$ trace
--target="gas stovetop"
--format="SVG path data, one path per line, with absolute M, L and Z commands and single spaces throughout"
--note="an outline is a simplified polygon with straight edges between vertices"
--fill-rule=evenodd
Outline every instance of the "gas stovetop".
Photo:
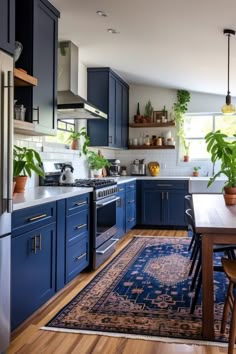
M 115 180 L 113 179 L 77 179 L 73 185 L 79 187 L 90 187 L 96 189 L 104 188 L 105 187 L 112 186 L 117 184 Z

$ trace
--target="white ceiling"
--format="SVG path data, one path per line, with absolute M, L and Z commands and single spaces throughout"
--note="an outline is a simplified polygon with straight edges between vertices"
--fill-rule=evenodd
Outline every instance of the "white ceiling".
M 222 94 L 226 95 L 227 87 L 227 38 L 223 34 L 223 28 L 236 29 L 236 0 L 230 0 L 102 0 L 49 0 L 61 13 L 59 24 L 59 40 L 72 40 L 80 49 L 80 59 L 87 67 L 102 66 L 110 67 L 117 72 L 130 84 L 138 84 L 190 90 L 195 91 Z M 236 96 L 236 36 L 231 38 L 230 92 L 232 96 Z M 110 15 L 107 18 L 96 15 L 96 10 L 102 10 Z M 107 32 L 107 28 L 114 28 L 121 33 L 114 35 Z

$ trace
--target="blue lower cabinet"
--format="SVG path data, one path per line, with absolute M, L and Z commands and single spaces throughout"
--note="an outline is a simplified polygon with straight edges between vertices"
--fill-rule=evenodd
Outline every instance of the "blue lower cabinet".
M 118 190 L 117 197 L 121 198 L 117 201 L 116 216 L 116 225 L 117 229 L 116 238 L 117 238 L 121 239 L 124 236 L 126 227 L 125 224 L 125 186 L 124 185 L 118 186 Z
M 85 235 L 85 238 L 76 243 L 72 243 L 67 247 L 66 252 L 66 284 L 70 281 L 89 265 L 89 242 L 88 235 Z
M 21 323 L 52 296 L 55 292 L 55 271 L 56 239 L 56 224 L 52 222 L 51 224 L 17 236 L 12 235 L 12 248 L 11 252 L 12 266 L 12 277 L 11 300 L 11 326 L 13 330 L 15 328 Z
M 141 212 L 141 225 L 166 226 L 186 226 L 185 215 L 185 196 L 188 190 L 188 186 L 187 181 L 169 181 L 160 180 L 156 181 L 142 181 L 141 197 L 139 201 Z
M 126 232 L 128 231 L 136 225 L 136 181 L 131 181 L 133 182 L 126 183 Z

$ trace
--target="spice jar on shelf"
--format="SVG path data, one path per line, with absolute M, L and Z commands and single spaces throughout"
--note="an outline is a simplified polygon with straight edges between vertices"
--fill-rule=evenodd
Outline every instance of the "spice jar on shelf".
M 157 142 L 157 146 L 162 146 L 162 137 L 158 137 Z
M 150 146 L 150 139 L 149 135 L 146 135 L 146 136 L 144 140 L 144 145 L 149 146 Z

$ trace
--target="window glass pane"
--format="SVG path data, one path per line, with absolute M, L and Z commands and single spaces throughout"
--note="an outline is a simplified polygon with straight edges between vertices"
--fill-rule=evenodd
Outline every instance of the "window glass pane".
M 184 128 L 186 135 L 186 137 L 190 138 L 193 137 L 200 137 L 204 138 L 207 133 L 213 129 L 213 117 L 211 116 L 186 116 L 185 119 Z
M 219 116 L 215 117 L 215 129 L 218 130 L 220 129 L 222 133 L 224 133 L 228 135 L 229 136 L 233 136 L 233 134 L 236 134 L 236 117 L 234 116 Z
M 68 140 L 70 133 L 65 131 L 57 130 L 57 135 L 55 136 L 47 136 L 45 137 L 45 141 L 50 142 L 60 143 L 65 144 L 70 144 L 70 142 Z
M 190 141 L 190 146 L 189 153 L 191 157 L 191 159 L 197 159 L 206 158 L 210 158 L 210 156 L 208 152 L 207 152 L 205 140 L 203 139 L 188 139 L 189 143 Z

